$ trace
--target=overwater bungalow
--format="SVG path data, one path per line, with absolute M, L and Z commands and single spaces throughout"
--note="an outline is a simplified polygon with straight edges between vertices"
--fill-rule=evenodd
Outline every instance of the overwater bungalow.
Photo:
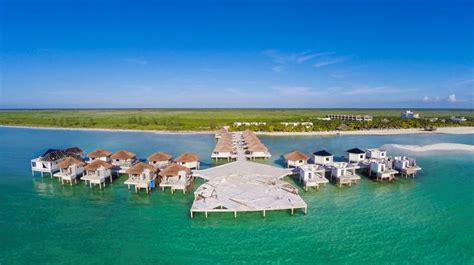
M 76 147 L 70 147 L 72 148 L 60 149 L 62 150 L 54 149 L 50 149 L 40 156 L 36 158 L 31 160 L 31 168 L 33 176 L 35 172 L 40 172 L 43 177 L 43 173 L 49 173 L 52 178 L 54 173 L 59 171 L 59 167 L 58 165 L 68 157 L 73 157 L 81 160 L 84 153 L 80 148 Z
M 185 152 L 187 153 L 184 153 L 175 158 L 175 162 L 179 165 L 185 166 L 186 167 L 190 169 L 199 169 L 200 164 L 199 160 L 199 156 L 198 156 L 195 154 L 189 152 Z
M 105 188 L 105 184 L 106 180 L 108 177 L 111 183 L 113 181 L 112 176 L 112 171 L 113 165 L 102 160 L 97 159 L 86 166 L 84 168 L 85 174 L 81 177 L 81 181 L 82 180 L 92 188 L 92 185 L 99 185 L 99 188 L 102 188 L 102 184 L 103 184 Z
M 284 158 L 288 167 L 297 167 L 305 165 L 308 162 L 309 158 L 307 155 L 299 151 L 294 151 L 284 155 Z
M 159 172 L 160 181 L 159 184 L 163 191 L 166 187 L 170 187 L 173 194 L 175 190 L 182 190 L 184 195 L 186 190 L 192 183 L 193 179 L 192 175 L 192 171 L 187 167 L 181 165 L 175 164 L 171 164 Z
M 355 165 L 346 163 L 347 162 L 335 162 L 332 167 L 331 170 L 331 179 L 335 179 L 339 187 L 343 186 L 341 185 L 346 185 L 350 186 L 354 183 L 357 183 L 358 180 L 360 180 L 360 176 L 358 176 L 355 172 L 357 168 Z
M 70 183 L 71 187 L 73 183 L 77 183 L 77 177 L 82 175 L 84 170 L 84 166 L 87 164 L 82 160 L 78 159 L 74 157 L 68 157 L 65 159 L 60 163 L 58 165 L 60 171 L 58 173 L 54 174 L 54 176 L 59 178 L 63 185 L 65 181 Z
M 229 160 L 236 157 L 236 154 L 234 149 L 232 145 L 230 144 L 217 144 L 213 150 L 212 155 L 211 153 L 211 158 L 217 161 L 219 159 L 225 159 Z
M 313 159 L 315 164 L 320 165 L 329 165 L 333 163 L 333 155 L 325 150 L 320 150 L 322 151 L 317 151 L 313 153 L 314 158 Z
M 353 162 L 357 163 L 366 159 L 366 152 L 358 148 L 353 148 L 348 150 L 347 149 L 345 156 L 345 157 L 349 163 Z
M 112 162 L 111 155 L 112 157 L 112 152 L 102 149 L 96 149 L 88 154 L 87 157 L 89 158 L 89 162 L 91 162 L 98 159 L 108 163 L 110 163 Z
M 129 175 L 129 179 L 123 183 L 128 186 L 129 190 L 130 186 L 134 186 L 137 193 L 142 188 L 146 189 L 146 192 L 149 193 L 149 191 L 155 187 L 155 180 L 157 176 L 158 169 L 156 167 L 146 163 L 140 162 L 131 167 L 125 172 Z
M 297 175 L 299 182 L 303 183 L 305 191 L 307 191 L 309 187 L 315 187 L 317 190 L 321 184 L 325 186 L 330 181 L 325 177 L 325 173 L 326 169 L 322 166 L 313 164 L 306 164 L 297 168 Z
M 136 161 L 136 154 L 125 150 L 122 150 L 115 153 L 111 156 L 112 161 L 112 165 L 116 166 L 116 167 L 120 168 L 118 172 L 121 173 L 125 173 L 127 169 L 131 167 Z
M 393 169 L 392 170 L 392 165 L 390 162 L 378 160 L 371 160 L 369 166 L 369 178 L 373 175 L 375 175 L 377 180 L 384 181 L 382 180 L 387 180 L 391 181 L 395 179 L 395 175 L 399 172 Z
M 154 166 L 157 168 L 163 168 L 169 165 L 172 161 L 172 156 L 169 154 L 162 152 L 156 152 L 149 156 L 148 157 L 147 159 L 149 164 Z
M 401 175 L 407 178 L 408 176 L 415 177 L 417 173 L 421 168 L 417 166 L 416 161 L 416 159 L 409 157 L 395 157 L 393 162 L 393 166 L 395 170 L 399 171 Z
M 378 148 L 375 148 L 371 149 L 367 149 L 366 152 L 366 158 L 371 159 L 377 159 L 382 160 L 387 158 L 387 151 Z
M 267 159 L 271 157 L 271 155 L 267 147 L 264 145 L 260 143 L 261 144 L 255 144 L 247 147 L 246 154 L 246 156 L 250 159 L 262 158 Z
M 216 132 L 215 137 L 216 139 L 220 139 L 222 136 L 223 135 L 227 134 L 229 133 L 227 129 L 223 128 L 220 129 Z

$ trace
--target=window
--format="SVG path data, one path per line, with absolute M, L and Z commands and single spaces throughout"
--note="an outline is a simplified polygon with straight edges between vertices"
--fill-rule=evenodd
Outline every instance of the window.
M 361 153 L 360 158 L 361 159 L 363 159 L 363 155 Z
M 32 167 L 36 167 L 36 162 L 32 162 Z
M 325 161 L 329 161 L 329 157 L 327 157 L 326 156 Z

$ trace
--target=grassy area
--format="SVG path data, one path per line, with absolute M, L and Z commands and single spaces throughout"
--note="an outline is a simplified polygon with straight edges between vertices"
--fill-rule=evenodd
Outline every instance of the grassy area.
M 462 124 L 466 126 L 473 126 L 474 116 L 473 110 L 424 109 L 415 111 L 419 113 L 422 118 L 435 117 L 448 120 L 444 122 L 437 122 L 431 123 L 425 119 L 405 121 L 400 119 L 400 109 L 273 109 L 118 109 L 114 110 L 110 109 L 105 110 L 89 109 L 71 110 L 0 110 L 0 124 L 5 125 L 37 126 L 48 127 L 89 128 L 164 130 L 171 130 L 180 131 L 189 130 L 196 131 L 213 130 L 222 126 L 231 125 L 236 121 L 257 122 L 267 122 L 265 126 L 248 128 L 254 130 L 277 131 L 284 131 L 333 130 L 343 122 L 337 121 L 321 121 L 316 118 L 323 117 L 327 114 L 366 114 L 374 116 L 374 122 L 344 122 L 354 129 L 381 128 L 405 128 L 431 126 L 441 127 L 446 126 L 456 126 L 460 124 L 450 122 L 449 117 L 455 115 L 467 117 L 468 121 Z M 314 123 L 314 127 L 309 129 L 305 128 L 283 128 L 279 123 L 284 121 L 295 122 L 309 121 Z

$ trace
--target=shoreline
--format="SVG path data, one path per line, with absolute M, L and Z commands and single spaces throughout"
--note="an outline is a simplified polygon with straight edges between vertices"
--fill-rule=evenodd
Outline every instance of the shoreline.
M 389 144 L 382 146 L 386 148 L 391 148 L 409 151 L 411 152 L 420 153 L 438 151 L 458 151 L 469 152 L 474 153 L 474 145 L 463 144 L 455 143 L 435 143 L 437 144 L 423 145 L 409 145 L 393 144 Z
M 333 136 L 338 135 L 342 136 L 347 135 L 391 135 L 414 134 L 474 134 L 474 127 L 443 127 L 438 129 L 435 131 L 425 131 L 419 128 L 401 129 L 377 129 L 369 130 L 347 131 L 325 131 L 303 132 L 254 132 L 258 135 L 279 136 Z M 142 133 L 165 134 L 181 134 L 200 135 L 215 134 L 216 131 L 177 131 L 155 130 L 127 129 L 117 129 L 95 128 L 75 128 L 53 127 L 43 127 L 12 125 L 0 125 L 0 128 L 13 128 L 26 129 L 49 130 L 81 131 L 115 132 L 137 132 Z

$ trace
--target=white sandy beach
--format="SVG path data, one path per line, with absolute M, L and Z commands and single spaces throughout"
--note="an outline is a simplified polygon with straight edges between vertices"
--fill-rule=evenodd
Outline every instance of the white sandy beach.
M 424 145 L 426 146 L 412 145 L 406 145 L 392 144 L 384 145 L 383 148 L 390 148 L 390 147 L 414 152 L 418 152 L 441 151 L 462 151 L 473 152 L 474 154 L 474 145 L 463 144 L 453 143 L 436 143 L 438 144 Z
M 282 136 L 293 136 L 332 135 L 389 135 L 412 134 L 434 134 L 438 133 L 445 134 L 474 134 L 474 127 L 442 127 L 444 128 L 439 128 L 435 131 L 427 131 L 418 128 L 408 129 L 380 129 L 353 131 L 325 131 L 303 132 L 254 132 L 259 135 Z M 88 131 L 117 132 L 139 132 L 163 134 L 214 134 L 216 131 L 175 131 L 153 130 L 125 129 L 112 129 L 90 128 L 71 128 L 49 127 L 18 126 L 0 125 L 0 127 L 9 128 L 39 129 L 48 130 L 65 130 Z

